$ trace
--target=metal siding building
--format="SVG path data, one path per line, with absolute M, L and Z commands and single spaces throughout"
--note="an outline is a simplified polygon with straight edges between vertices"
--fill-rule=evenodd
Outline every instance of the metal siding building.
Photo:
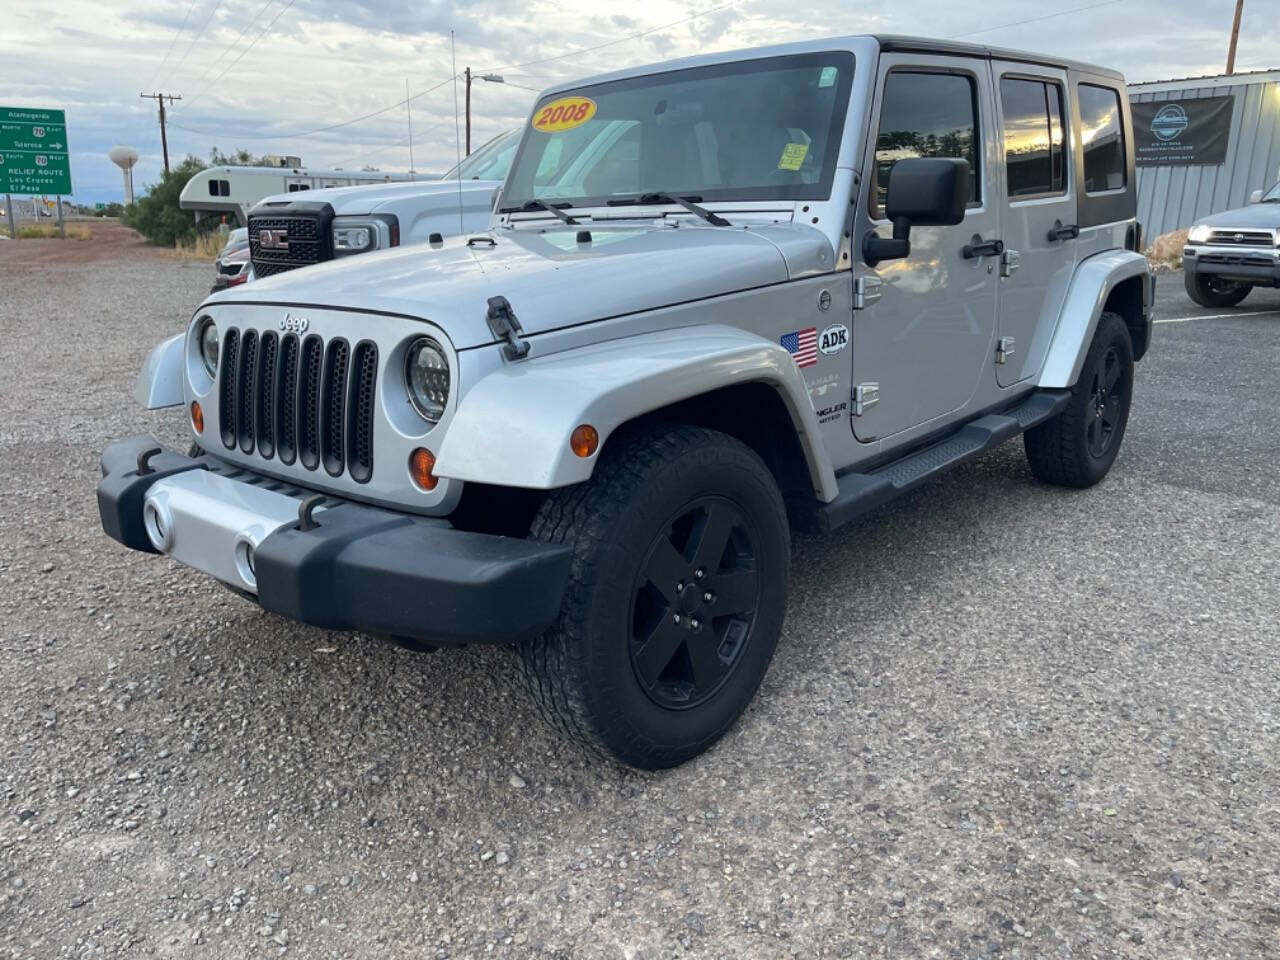
M 1230 96 L 1234 99 L 1225 163 L 1218 165 L 1139 166 L 1137 170 L 1138 215 L 1148 242 L 1163 234 L 1188 227 L 1199 217 L 1246 205 L 1251 191 L 1266 188 L 1280 179 L 1280 69 L 1221 76 L 1132 84 L 1127 88 L 1132 103 L 1173 100 L 1185 102 L 1196 98 Z

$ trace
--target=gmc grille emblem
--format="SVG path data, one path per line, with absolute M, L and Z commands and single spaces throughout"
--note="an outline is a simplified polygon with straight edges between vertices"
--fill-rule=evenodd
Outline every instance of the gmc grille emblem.
M 259 241 L 260 247 L 266 249 L 285 250 L 289 248 L 287 229 L 261 229 L 259 233 Z
M 309 326 L 309 318 L 298 316 L 287 314 L 280 320 L 279 325 L 282 331 L 301 335 L 305 333 Z

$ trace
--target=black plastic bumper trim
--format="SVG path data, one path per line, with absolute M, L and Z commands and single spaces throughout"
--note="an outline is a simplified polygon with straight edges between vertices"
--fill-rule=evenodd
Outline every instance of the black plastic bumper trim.
M 422 517 L 345 502 L 314 514 L 312 528 L 284 527 L 262 540 L 254 554 L 259 604 L 267 610 L 319 628 L 362 632 L 431 645 L 510 642 L 539 633 L 555 622 L 568 581 L 571 553 L 567 546 L 458 530 L 443 518 Z M 166 476 L 206 466 L 199 460 L 166 451 L 151 459 L 152 473 L 139 477 L 135 469 L 138 452 L 156 444 L 151 436 L 137 436 L 112 444 L 103 454 L 98 500 L 104 531 L 132 549 L 155 553 L 143 526 L 142 505 L 149 485 Z

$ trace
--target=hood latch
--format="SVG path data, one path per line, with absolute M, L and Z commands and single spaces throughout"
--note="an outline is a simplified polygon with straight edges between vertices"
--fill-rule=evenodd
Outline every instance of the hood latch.
M 504 356 L 509 360 L 518 360 L 528 355 L 531 346 L 519 336 L 523 331 L 520 323 L 507 299 L 502 296 L 488 298 L 488 311 L 486 319 L 489 327 L 495 337 L 504 341 L 503 350 Z

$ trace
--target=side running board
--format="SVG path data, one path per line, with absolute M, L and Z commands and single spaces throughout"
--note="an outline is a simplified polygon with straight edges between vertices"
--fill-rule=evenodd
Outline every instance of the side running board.
M 998 445 L 1059 414 L 1069 402 L 1069 390 L 1043 390 L 1034 394 L 1019 406 L 1005 413 L 985 415 L 967 423 L 951 434 L 903 457 L 865 473 L 847 473 L 837 478 L 839 492 L 835 500 L 820 506 L 820 523 L 824 530 L 834 529 L 863 515 L 954 466 L 983 454 Z

